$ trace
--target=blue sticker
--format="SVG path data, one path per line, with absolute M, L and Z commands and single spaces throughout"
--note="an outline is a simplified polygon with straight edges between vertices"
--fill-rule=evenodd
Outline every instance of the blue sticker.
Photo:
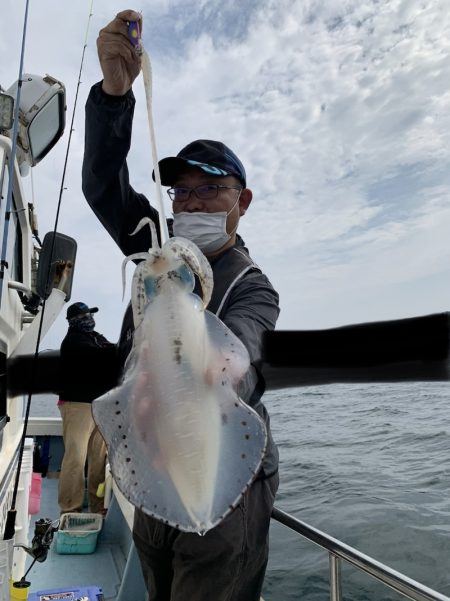
M 187 161 L 190 165 L 195 166 L 200 168 L 204 171 L 210 174 L 220 176 L 224 176 L 229 174 L 228 172 L 218 167 L 214 166 L 204 163 L 193 160 L 187 159 Z

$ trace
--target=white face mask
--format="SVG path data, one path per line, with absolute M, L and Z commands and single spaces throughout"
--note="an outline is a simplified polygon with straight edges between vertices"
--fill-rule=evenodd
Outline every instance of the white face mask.
M 235 203 L 228 213 L 224 211 L 212 213 L 198 212 L 186 212 L 174 213 L 173 231 L 174 235 L 186 238 L 195 243 L 205 254 L 212 253 L 218 250 L 230 240 L 232 235 L 237 228 L 237 225 L 230 234 L 226 231 L 227 218 L 235 208 L 239 200 L 240 193 Z

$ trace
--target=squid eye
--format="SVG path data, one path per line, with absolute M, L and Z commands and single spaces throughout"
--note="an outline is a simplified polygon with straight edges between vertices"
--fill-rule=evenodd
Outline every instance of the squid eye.
M 186 287 L 192 291 L 195 285 L 195 280 L 194 276 L 192 272 L 184 263 L 177 268 L 177 272 L 179 276 L 181 281 Z
M 148 276 L 144 278 L 144 283 L 145 293 L 148 299 L 156 295 L 157 287 L 157 280 L 158 278 L 152 276 Z

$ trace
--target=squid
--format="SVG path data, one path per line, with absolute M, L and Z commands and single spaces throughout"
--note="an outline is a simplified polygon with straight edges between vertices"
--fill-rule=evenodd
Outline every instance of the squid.
M 93 402 L 93 416 L 106 442 L 111 470 L 117 486 L 131 503 L 147 514 L 182 531 L 204 534 L 223 520 L 237 505 L 259 470 L 267 442 L 264 421 L 238 395 L 238 384 L 250 366 L 248 353 L 244 345 L 223 322 L 206 309 L 213 289 L 213 275 L 208 261 L 195 244 L 181 237 L 167 239 L 163 246 L 127 257 L 123 264 L 123 274 L 128 260 L 140 260 L 133 274 L 131 300 L 135 330 L 133 345 L 118 386 Z M 152 239 L 157 240 L 153 222 L 145 217 L 137 226 L 135 233 L 148 222 L 152 230 Z M 193 293 L 196 275 L 201 285 L 202 298 Z

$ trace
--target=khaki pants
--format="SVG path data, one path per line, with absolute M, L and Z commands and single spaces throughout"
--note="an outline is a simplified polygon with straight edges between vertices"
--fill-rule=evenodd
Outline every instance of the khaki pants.
M 93 419 L 90 403 L 72 402 L 64 402 L 58 406 L 62 417 L 64 446 L 65 450 L 59 480 L 59 495 L 58 500 L 61 513 L 82 511 L 85 493 L 85 465 L 87 460 L 88 464 L 87 481 L 90 511 L 96 513 L 101 513 L 103 509 L 103 499 L 96 496 L 98 486 L 105 478 L 106 445 Z

